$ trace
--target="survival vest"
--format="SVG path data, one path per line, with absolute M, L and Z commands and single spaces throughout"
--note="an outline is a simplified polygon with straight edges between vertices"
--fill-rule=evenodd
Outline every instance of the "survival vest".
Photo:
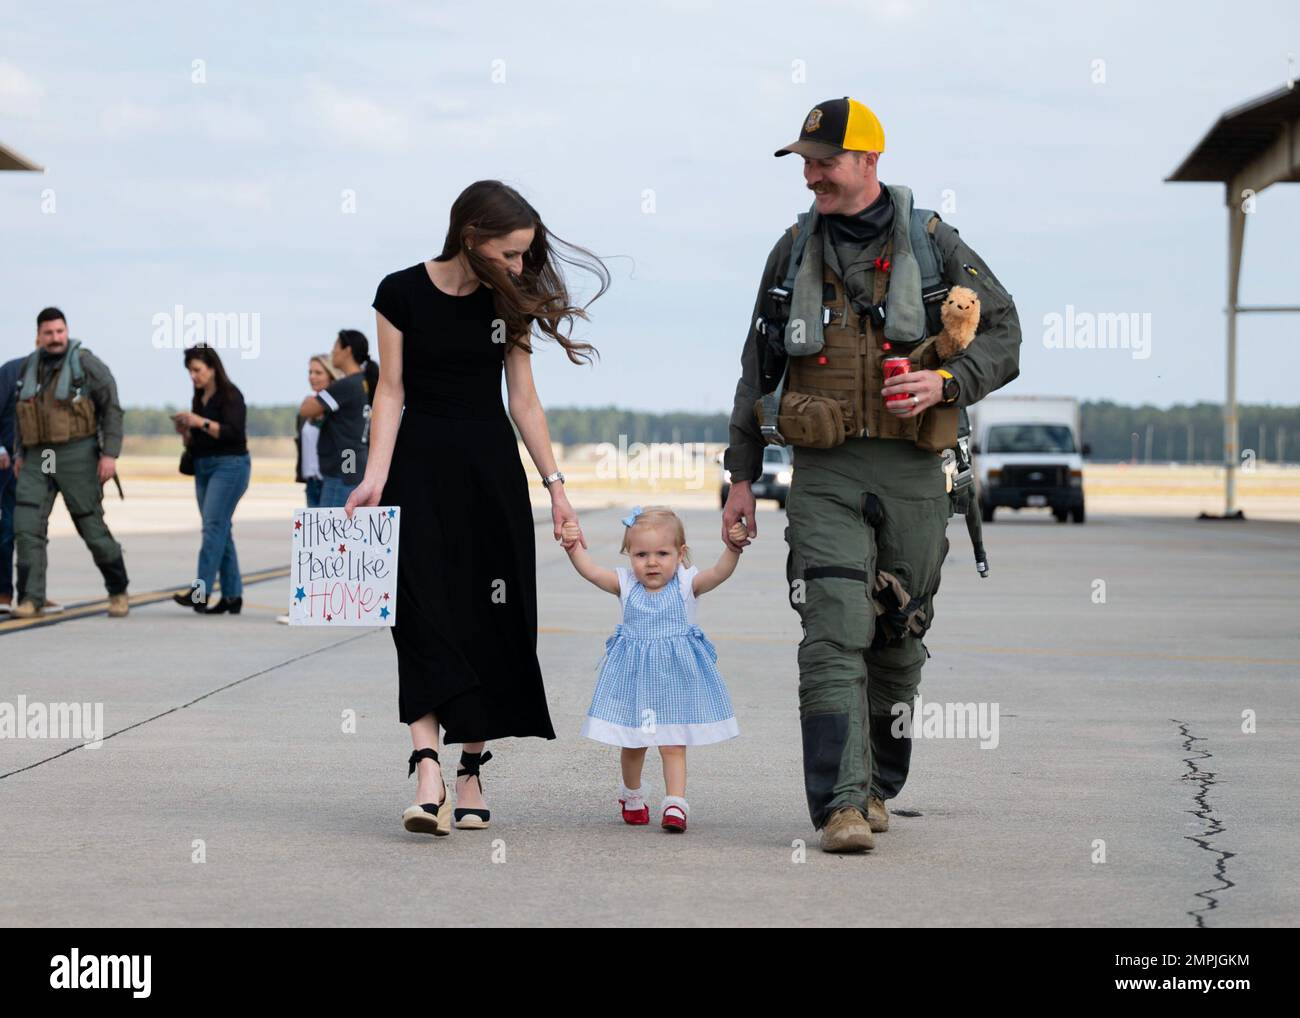
M 884 309 L 889 281 L 887 266 L 893 250 L 892 230 L 872 278 L 872 305 L 863 315 L 854 307 L 843 284 L 828 265 L 823 270 L 822 330 L 824 342 L 820 349 L 808 355 L 785 357 L 774 391 L 757 400 L 755 410 L 766 442 L 831 449 L 849 438 L 866 436 L 910 440 L 928 451 L 939 452 L 956 444 L 958 409 L 935 405 L 916 417 L 900 418 L 886 410 L 880 391 L 883 384 L 882 363 L 886 357 L 907 356 L 916 370 L 940 367 L 933 341 L 939 330 L 939 307 L 948 294 L 934 232 L 940 220 L 933 210 L 913 208 L 909 224 L 909 240 L 920 271 L 922 310 L 930 337 L 906 347 L 898 344 L 884 350 Z M 810 234 L 806 227 L 809 214 L 804 212 L 793 227 L 794 242 L 782 291 L 788 301 Z M 785 324 L 775 320 L 760 323 L 760 328 L 779 329 Z
M 40 379 L 40 350 L 33 351 L 24 364 L 16 411 L 23 447 L 61 443 L 97 434 L 97 419 L 94 401 L 85 390 L 86 377 L 80 361 L 80 340 L 70 340 L 67 351 L 54 370 L 53 384 L 43 385 Z

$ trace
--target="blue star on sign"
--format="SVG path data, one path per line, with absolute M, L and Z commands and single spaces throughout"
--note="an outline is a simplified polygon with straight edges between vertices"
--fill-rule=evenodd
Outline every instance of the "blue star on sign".
M 305 599 L 305 591 L 303 587 L 297 587 L 294 595 L 295 599 L 300 600 Z
M 383 619 L 387 619 L 389 615 L 389 610 L 387 606 L 382 606 L 380 612 L 380 617 Z
M 387 511 L 387 515 L 390 519 L 394 517 L 396 513 L 396 509 L 391 508 Z

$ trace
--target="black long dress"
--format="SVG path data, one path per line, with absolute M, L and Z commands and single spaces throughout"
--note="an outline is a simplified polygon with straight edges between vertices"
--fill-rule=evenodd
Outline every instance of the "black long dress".
M 501 394 L 506 344 L 493 341 L 494 303 L 487 286 L 459 298 L 438 289 L 422 263 L 384 277 L 372 305 L 401 332 L 405 404 L 382 502 L 401 507 L 396 619 L 392 631 L 398 659 L 400 721 L 409 724 L 434 711 L 449 743 L 488 741 L 509 736 L 555 738 L 536 652 L 537 616 L 534 526 L 525 473 Z

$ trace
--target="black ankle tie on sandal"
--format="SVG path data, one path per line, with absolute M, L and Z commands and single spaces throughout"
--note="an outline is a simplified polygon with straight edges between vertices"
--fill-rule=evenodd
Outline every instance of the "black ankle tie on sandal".
M 482 793 L 483 786 L 480 771 L 481 765 L 492 758 L 491 752 L 473 753 L 462 751 L 460 765 L 457 771 L 457 778 L 464 776 L 477 778 Z M 481 820 L 484 827 L 490 820 L 490 810 L 483 808 L 455 808 L 454 813 L 455 822 L 459 825 L 466 817 L 473 816 Z
M 413 751 L 408 761 L 408 778 L 415 773 L 417 763 L 422 759 L 430 759 L 435 762 L 439 762 L 438 752 L 430 748 L 423 748 Z M 425 803 L 419 804 L 424 811 L 436 815 L 440 807 L 446 799 L 445 785 L 443 797 L 438 803 Z
M 482 790 L 482 780 L 479 772 L 482 764 L 493 758 L 490 751 L 482 753 L 470 753 L 462 751 L 460 762 L 460 766 L 457 771 L 457 777 L 466 776 L 471 776 L 479 779 L 480 790 Z
M 431 759 L 435 762 L 439 762 L 439 757 L 437 752 L 430 748 L 423 748 L 418 750 L 413 751 L 408 761 L 409 766 L 408 773 L 408 777 L 415 773 L 418 761 L 422 759 Z

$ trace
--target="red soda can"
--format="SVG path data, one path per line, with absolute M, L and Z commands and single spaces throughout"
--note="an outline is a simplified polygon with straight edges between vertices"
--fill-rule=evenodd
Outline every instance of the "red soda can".
M 882 367 L 885 380 L 910 372 L 910 360 L 906 357 L 888 357 L 883 360 Z M 901 393 L 886 397 L 886 402 L 894 402 L 911 399 L 910 395 L 906 393 Z

